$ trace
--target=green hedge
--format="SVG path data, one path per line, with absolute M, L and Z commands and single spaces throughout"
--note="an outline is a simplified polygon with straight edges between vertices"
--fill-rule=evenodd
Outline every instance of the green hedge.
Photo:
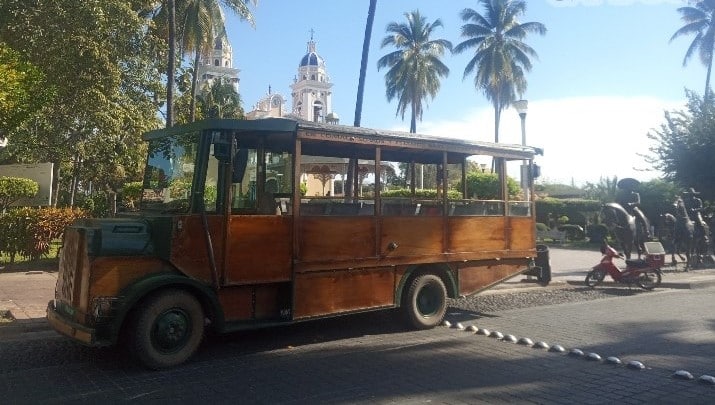
M 551 214 L 557 219 L 564 216 L 569 217 L 569 223 L 578 225 L 585 227 L 593 216 L 601 210 L 601 204 L 598 200 L 544 198 L 535 201 L 537 223 L 538 222 L 549 224 L 549 214 Z
M 429 189 L 415 190 L 414 197 L 412 194 L 410 189 L 401 188 L 399 189 L 392 189 L 387 191 L 383 191 L 381 194 L 382 197 L 395 198 L 395 197 L 425 199 L 437 199 L 437 189 Z M 462 199 L 460 192 L 455 190 L 449 190 L 447 194 L 449 199 L 456 200 Z
M 10 257 L 10 263 L 14 263 L 16 256 L 28 259 L 36 259 L 49 254 L 51 241 L 61 237 L 65 228 L 78 218 L 87 217 L 85 211 L 77 209 L 63 208 L 18 208 L 10 211 L 0 216 L 0 252 Z

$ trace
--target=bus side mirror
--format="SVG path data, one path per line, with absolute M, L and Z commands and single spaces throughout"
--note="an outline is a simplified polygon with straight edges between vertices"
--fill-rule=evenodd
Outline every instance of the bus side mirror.
M 232 170 L 232 183 L 241 183 L 244 177 L 248 161 L 248 149 L 243 148 L 238 150 L 234 158 Z

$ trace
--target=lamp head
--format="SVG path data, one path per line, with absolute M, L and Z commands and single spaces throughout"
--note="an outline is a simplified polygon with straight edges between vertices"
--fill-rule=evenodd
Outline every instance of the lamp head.
M 515 108 L 520 115 L 522 114 L 526 114 L 528 109 L 528 101 L 523 99 L 522 100 L 518 100 L 513 103 L 514 108 Z

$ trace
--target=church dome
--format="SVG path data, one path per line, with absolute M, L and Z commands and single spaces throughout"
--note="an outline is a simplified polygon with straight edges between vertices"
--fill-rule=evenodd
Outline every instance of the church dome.
M 322 57 L 321 57 L 315 52 L 309 52 L 302 58 L 300 63 L 300 67 L 309 66 L 320 66 L 324 64 Z
M 313 66 L 320 67 L 324 66 L 324 62 L 323 58 L 319 56 L 316 50 L 316 45 L 315 41 L 311 38 L 311 39 L 308 43 L 307 48 L 307 52 L 301 60 L 299 67 Z

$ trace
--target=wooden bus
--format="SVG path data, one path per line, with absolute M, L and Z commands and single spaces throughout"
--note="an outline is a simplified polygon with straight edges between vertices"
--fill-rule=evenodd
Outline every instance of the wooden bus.
M 441 323 L 447 307 L 446 299 L 477 293 L 526 270 L 533 270 L 536 255 L 534 204 L 529 198 L 533 183 L 535 148 L 273 118 L 260 120 L 209 120 L 146 133 L 149 149 L 140 210 L 120 218 L 79 220 L 65 231 L 55 296 L 48 306 L 48 321 L 57 331 L 89 346 L 115 345 L 120 335 L 127 336 L 130 350 L 149 368 L 169 367 L 187 360 L 197 348 L 207 328 L 220 332 L 282 324 L 371 310 L 399 308 L 410 326 L 429 329 Z M 469 185 L 474 168 L 493 182 L 478 192 Z M 528 175 L 518 184 L 513 175 Z

